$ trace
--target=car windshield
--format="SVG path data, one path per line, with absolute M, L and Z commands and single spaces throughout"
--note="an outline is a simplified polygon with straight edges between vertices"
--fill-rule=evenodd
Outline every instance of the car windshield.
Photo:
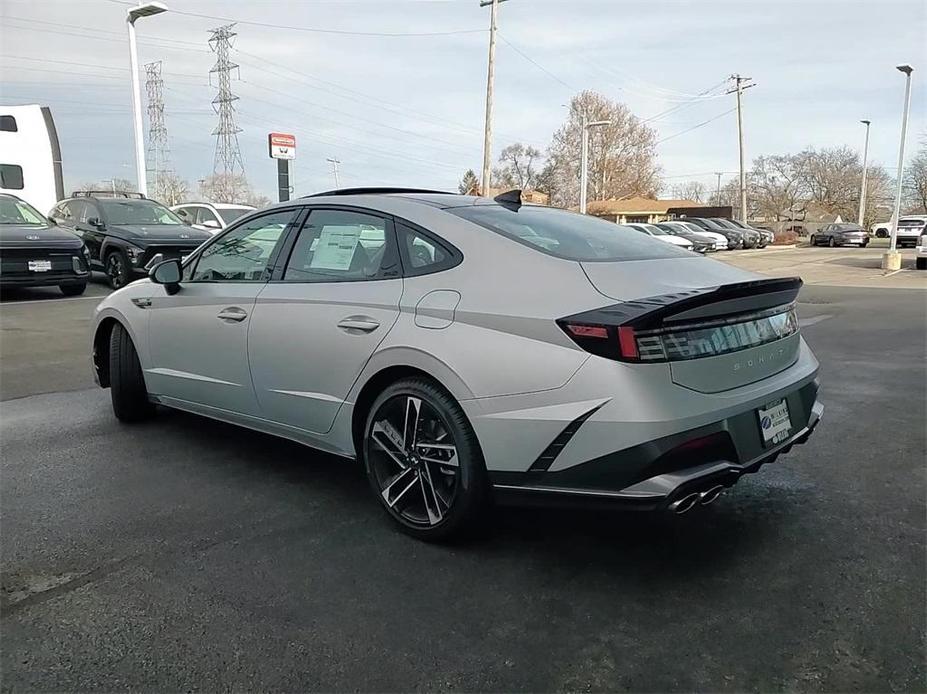
M 499 234 L 542 252 L 564 259 L 578 261 L 613 261 L 689 257 L 689 253 L 679 248 L 653 238 L 629 227 L 615 224 L 601 219 L 554 208 L 529 205 L 517 206 L 489 205 L 475 205 L 451 209 L 447 211 Z
M 43 226 L 47 224 L 45 217 L 27 203 L 19 199 L 8 197 L 2 197 L 0 200 L 0 224 L 11 225 L 18 225 Z
M 226 225 L 227 225 L 247 213 L 252 211 L 251 209 L 243 208 L 223 208 L 216 210 Z
M 175 214 L 159 203 L 149 200 L 98 199 L 97 201 L 102 207 L 105 216 L 105 220 L 108 224 L 119 225 L 182 225 L 183 223 Z
M 640 224 L 639 226 L 645 229 L 653 235 L 658 236 L 667 235 L 666 231 L 655 225 L 649 224 Z

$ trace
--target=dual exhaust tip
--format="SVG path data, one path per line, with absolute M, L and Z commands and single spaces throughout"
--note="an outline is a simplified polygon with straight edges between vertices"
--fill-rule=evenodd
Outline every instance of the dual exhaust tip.
M 691 510 L 698 505 L 706 506 L 714 502 L 721 495 L 725 488 L 724 486 L 719 484 L 711 487 L 704 491 L 700 492 L 694 492 L 684 496 L 669 505 L 668 510 L 674 514 L 681 515 Z

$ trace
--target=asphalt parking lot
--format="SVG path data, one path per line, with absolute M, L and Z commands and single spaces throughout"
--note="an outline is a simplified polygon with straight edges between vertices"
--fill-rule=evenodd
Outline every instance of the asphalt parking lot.
M 104 289 L 77 300 L 6 294 L 0 307 L 0 410 L 2 541 L 0 548 L 0 664 L 3 690 L 347 690 L 920 691 L 925 689 L 925 402 L 927 398 L 927 273 L 885 276 L 869 267 L 874 249 L 821 249 L 730 254 L 722 259 L 778 275 L 798 266 L 807 280 L 798 305 L 805 337 L 820 359 L 825 418 L 810 442 L 744 480 L 712 506 L 679 518 L 506 509 L 495 512 L 491 531 L 477 541 L 452 547 L 426 545 L 394 532 L 375 503 L 358 468 L 293 444 L 193 416 L 167 412 L 141 426 L 119 425 L 110 412 L 108 391 L 91 388 L 86 335 L 93 306 Z

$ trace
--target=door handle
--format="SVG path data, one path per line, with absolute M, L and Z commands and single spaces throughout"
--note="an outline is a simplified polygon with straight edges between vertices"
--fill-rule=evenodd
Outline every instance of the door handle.
M 228 322 L 241 322 L 249 315 L 242 309 L 238 307 L 229 307 L 223 310 L 216 316 L 221 320 Z
M 368 333 L 377 329 L 381 324 L 374 319 L 366 316 L 350 316 L 341 320 L 336 326 L 350 333 L 356 331 Z

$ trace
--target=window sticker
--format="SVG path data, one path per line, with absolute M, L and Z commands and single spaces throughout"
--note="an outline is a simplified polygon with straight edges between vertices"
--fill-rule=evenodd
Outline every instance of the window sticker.
M 361 231 L 358 225 L 350 226 L 324 226 L 319 234 L 318 243 L 310 263 L 310 269 L 349 271 L 360 237 Z

